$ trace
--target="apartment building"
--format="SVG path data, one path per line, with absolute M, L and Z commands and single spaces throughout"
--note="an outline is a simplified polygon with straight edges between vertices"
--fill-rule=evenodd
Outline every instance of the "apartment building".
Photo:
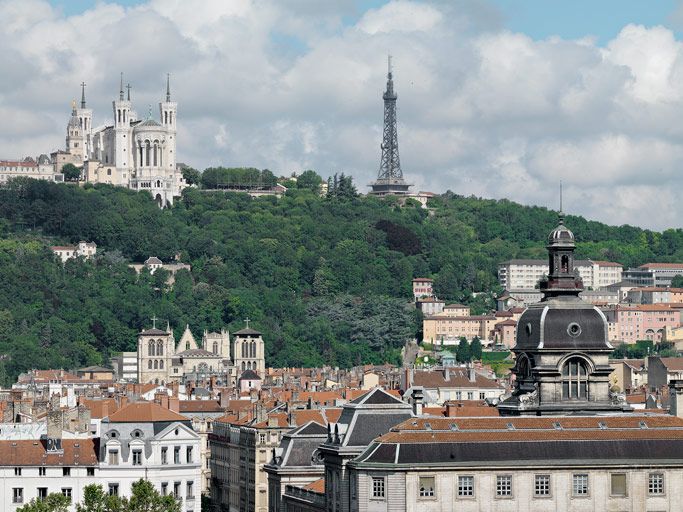
M 498 271 L 499 284 L 508 291 L 519 290 L 532 290 L 536 288 L 540 279 L 549 272 L 548 260 L 526 259 L 514 259 L 499 264 Z M 605 261 L 583 260 L 576 260 L 574 266 L 582 279 L 585 288 L 598 289 L 621 281 L 623 269 L 621 264 Z
M 629 269 L 623 272 L 623 278 L 641 287 L 663 287 L 670 286 L 673 278 L 677 275 L 683 275 L 683 263 L 647 263 L 636 268 Z
M 666 329 L 681 326 L 681 310 L 668 304 L 641 304 L 643 305 L 627 306 L 619 305 L 613 308 L 603 310 L 608 322 L 613 325 L 616 330 L 614 334 L 616 340 L 631 344 L 639 340 L 650 340 L 658 342 L 664 338 Z
M 172 494 L 180 501 L 182 512 L 197 512 L 201 510 L 199 495 L 200 475 L 199 452 L 199 438 L 184 417 L 150 402 L 138 402 L 121 408 L 101 422 L 101 436 L 97 438 L 87 433 L 68 438 L 62 437 L 61 410 L 48 411 L 46 436 L 16 438 L 0 432 L 0 510 L 13 511 L 34 499 L 41 499 L 52 493 L 62 493 L 73 501 L 70 510 L 75 510 L 75 503 L 82 501 L 85 485 L 100 484 L 111 494 L 130 496 L 132 484 L 141 479 L 148 479 L 163 495 Z

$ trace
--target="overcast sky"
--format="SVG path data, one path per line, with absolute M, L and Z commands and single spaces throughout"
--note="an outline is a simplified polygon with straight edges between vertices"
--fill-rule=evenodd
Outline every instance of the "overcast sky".
M 564 181 L 565 211 L 614 224 L 630 224 L 659 229 L 683 225 L 683 35 L 683 6 L 677 1 L 606 0 L 596 1 L 504 0 L 383 1 L 379 0 L 171 0 L 96 2 L 84 0 L 0 0 L 4 34 L 0 41 L 0 159 L 47 153 L 63 146 L 71 100 L 80 96 L 79 82 L 85 81 L 88 106 L 94 109 L 94 125 L 110 123 L 121 70 L 132 87 L 132 100 L 141 118 L 163 98 L 166 73 L 171 73 L 172 97 L 178 104 L 178 160 L 200 169 L 213 165 L 266 167 L 280 175 L 311 168 L 326 176 L 338 171 L 353 175 L 360 190 L 378 174 L 387 53 L 392 53 L 398 97 L 399 141 L 404 176 L 420 190 L 455 192 L 556 207 L 559 180 Z

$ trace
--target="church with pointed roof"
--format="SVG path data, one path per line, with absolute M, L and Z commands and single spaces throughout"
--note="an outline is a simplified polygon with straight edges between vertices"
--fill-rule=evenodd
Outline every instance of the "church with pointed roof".
M 83 179 L 88 182 L 113 184 L 141 191 L 148 191 L 160 207 L 171 205 L 186 185 L 181 172 L 177 167 L 176 143 L 177 127 L 177 103 L 171 100 L 170 76 L 167 76 L 165 99 L 158 104 L 159 118 L 153 117 L 151 105 L 146 117 L 139 117 L 133 108 L 130 83 L 126 87 L 127 91 L 124 95 L 123 73 L 121 75 L 118 98 L 112 102 L 113 123 L 93 128 L 93 110 L 87 108 L 85 94 L 86 83 L 82 83 L 80 108 L 73 102 L 71 116 L 67 125 L 66 150 L 52 153 L 56 173 L 60 171 L 65 164 L 70 163 L 83 168 Z
M 138 383 L 167 384 L 173 382 L 183 383 L 188 380 L 198 381 L 207 379 L 214 376 L 221 385 L 234 385 L 241 374 L 247 370 L 254 370 L 262 379 L 265 375 L 264 343 L 262 333 L 248 327 L 234 333 L 231 340 L 230 333 L 222 328 L 220 332 L 210 332 L 205 330 L 199 343 L 195 339 L 188 325 L 177 343 L 169 324 L 165 329 L 156 328 L 156 319 L 153 319 L 153 327 L 139 332 L 137 347 Z

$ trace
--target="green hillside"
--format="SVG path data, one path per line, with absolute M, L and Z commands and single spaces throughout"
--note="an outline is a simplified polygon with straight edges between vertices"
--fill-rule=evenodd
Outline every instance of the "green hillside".
M 137 331 L 150 325 L 152 315 L 170 322 L 178 337 L 187 322 L 197 335 L 206 329 L 240 328 L 246 316 L 265 334 L 268 365 L 351 365 L 370 362 L 397 361 L 403 342 L 418 332 L 421 319 L 408 304 L 413 276 L 433 276 L 438 294 L 447 300 L 471 303 L 477 312 L 493 306 L 490 293 L 472 298 L 472 292 L 496 292 L 496 263 L 513 257 L 545 257 L 545 237 L 558 220 L 555 213 L 544 208 L 523 206 L 510 202 L 461 197 L 448 193 L 431 201 L 431 214 L 414 204 L 401 209 L 395 203 L 371 198 L 320 198 L 308 190 L 293 190 L 280 200 L 272 198 L 251 199 L 248 195 L 187 190 L 172 209 L 158 210 L 148 195 L 110 186 L 79 187 L 29 180 L 16 180 L 0 190 L 0 381 L 5 382 L 29 367 L 74 367 L 107 362 L 111 352 L 134 349 Z M 683 231 L 674 230 L 658 233 L 627 226 L 613 227 L 570 215 L 565 221 L 578 237 L 578 256 L 614 260 L 629 266 L 649 261 L 683 261 Z M 126 264 L 156 256 L 168 262 L 177 255 L 192 266 L 192 273 L 181 270 L 172 289 L 165 287 L 163 273 L 137 276 Z M 49 244 L 96 241 L 99 253 L 96 261 L 57 263 L 49 250 Z

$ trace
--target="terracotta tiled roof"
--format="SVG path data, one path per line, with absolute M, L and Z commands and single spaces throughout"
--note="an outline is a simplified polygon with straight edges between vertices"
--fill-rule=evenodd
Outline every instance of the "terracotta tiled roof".
M 62 440 L 63 453 L 47 453 L 44 440 L 0 440 L 0 466 L 71 466 L 75 465 L 84 466 L 92 466 L 97 464 L 97 454 L 99 441 L 96 437 L 87 439 L 66 439 Z
M 214 400 L 180 400 L 179 403 L 179 409 L 180 413 L 187 412 L 185 413 L 196 412 L 220 412 L 224 410 L 221 408 L 219 402 Z
M 342 408 L 325 408 L 324 413 L 328 423 L 336 423 L 338 422 L 342 412 Z
M 116 412 L 118 408 L 117 400 L 113 399 L 102 399 L 98 400 L 92 399 L 87 399 L 83 398 L 79 402 L 90 410 L 91 418 L 100 419 Z
M 683 358 L 670 357 L 666 358 L 660 358 L 662 362 L 668 371 L 683 371 Z
M 436 370 L 416 371 L 413 376 L 413 385 L 418 386 L 422 386 L 428 389 L 443 388 L 479 388 L 502 389 L 502 386 L 495 381 L 487 378 L 475 372 L 475 378 L 474 382 L 469 380 L 469 371 L 464 368 L 452 368 L 448 370 L 448 380 L 445 379 L 445 371 L 441 370 Z
M 306 409 L 302 410 L 293 410 L 291 415 L 295 418 L 296 425 L 302 425 L 310 421 L 314 421 L 319 424 L 326 425 L 327 423 L 322 413 L 322 410 L 310 409 Z
M 142 423 L 151 422 L 187 421 L 185 417 L 153 402 L 137 402 L 128 405 L 109 416 L 109 423 L 123 423 L 138 422 Z
M 310 483 L 305 486 L 304 489 L 318 493 L 323 494 L 325 493 L 325 480 L 326 479 L 322 478 Z
M 455 423 L 458 432 L 491 432 L 500 436 L 503 432 L 521 432 L 529 435 L 534 432 L 555 431 L 573 432 L 578 431 L 605 431 L 622 432 L 626 430 L 667 430 L 671 432 L 677 432 L 683 438 L 683 419 L 670 415 L 649 415 L 631 414 L 626 416 L 554 416 L 532 417 L 478 417 L 458 418 L 456 422 L 454 418 L 428 418 L 422 417 L 409 419 L 395 426 L 392 432 L 425 431 L 431 432 L 446 431 L 452 432 Z M 425 426 L 429 422 L 429 429 Z

